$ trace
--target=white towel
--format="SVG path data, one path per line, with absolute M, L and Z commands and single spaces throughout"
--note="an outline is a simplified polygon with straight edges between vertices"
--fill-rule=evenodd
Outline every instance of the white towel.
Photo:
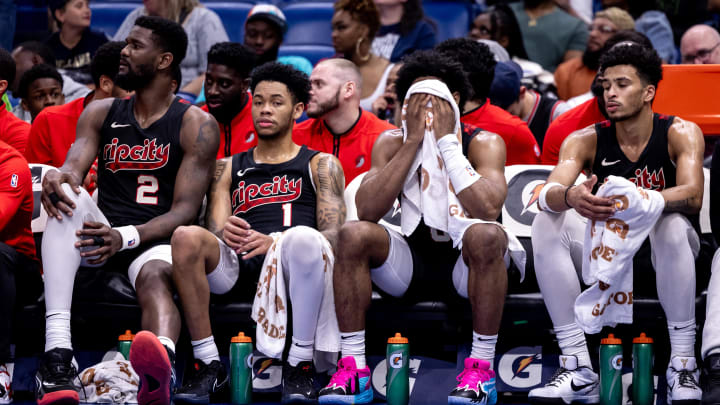
M 116 404 L 137 403 L 138 377 L 127 360 L 112 360 L 102 362 L 83 370 L 80 376 L 84 389 L 80 389 L 80 400 L 83 402 L 94 403 L 112 403 Z
M 283 238 L 281 233 L 272 233 L 274 242 L 266 254 L 259 280 L 257 290 L 252 309 L 252 319 L 257 322 L 256 335 L 256 349 L 271 358 L 281 358 L 285 345 L 287 326 L 287 292 L 283 275 L 281 255 Z M 334 257 L 330 243 L 324 237 L 322 248 L 325 263 L 325 284 L 322 292 L 323 296 L 315 336 L 315 351 L 330 352 L 338 352 L 340 339 L 339 330 L 335 314 L 333 284 L 333 275 Z
M 524 278 L 526 255 L 523 247 L 514 235 L 497 222 L 470 218 L 450 186 L 450 181 L 437 144 L 432 126 L 432 113 L 428 111 L 426 117 L 425 132 L 422 146 L 415 157 L 404 183 L 401 199 L 402 214 L 401 219 L 402 234 L 410 236 L 423 218 L 428 227 L 448 233 L 455 247 L 461 250 L 463 235 L 468 227 L 477 223 L 493 223 L 503 228 L 508 240 L 508 249 L 510 254 Z M 454 133 L 461 137 L 460 114 L 458 107 L 447 86 L 439 80 L 424 80 L 411 85 L 404 100 L 409 100 L 411 95 L 417 93 L 427 93 L 446 100 L 452 106 L 455 116 Z M 406 105 L 404 105 L 402 115 L 403 139 L 407 139 Z M 460 141 L 458 148 L 462 148 Z
M 597 196 L 611 198 L 615 201 L 615 214 L 606 221 L 589 221 L 586 230 L 583 252 L 583 278 L 586 284 L 594 284 L 576 298 L 575 307 L 576 322 L 587 333 L 597 333 L 606 325 L 614 326 L 618 323 L 632 323 L 633 265 L 633 258 L 662 213 L 665 205 L 664 199 L 660 192 L 642 189 L 625 178 L 610 175 L 604 184 L 598 189 Z

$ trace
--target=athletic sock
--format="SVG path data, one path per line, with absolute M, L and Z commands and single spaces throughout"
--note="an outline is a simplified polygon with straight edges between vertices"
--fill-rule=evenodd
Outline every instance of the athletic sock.
M 46 327 L 45 350 L 46 352 L 56 348 L 63 348 L 72 350 L 70 320 L 71 316 L 69 311 L 48 311 L 46 314 Z
M 175 345 L 174 341 L 170 338 L 165 336 L 158 336 L 158 340 L 168 349 L 174 354 L 175 352 Z
M 302 341 L 297 339 L 293 337 L 290 349 L 288 355 L 288 362 L 292 367 L 296 367 L 299 362 L 308 361 L 313 361 L 313 355 L 314 341 Z
M 576 357 L 578 367 L 585 367 L 592 368 L 589 351 L 587 347 L 585 335 L 582 329 L 575 323 L 572 323 L 567 325 L 556 327 L 554 329 L 558 340 L 559 346 L 563 355 L 571 355 Z
M 341 340 L 341 352 L 343 357 L 352 356 L 355 361 L 357 369 L 362 369 L 366 367 L 365 348 L 365 330 L 345 333 L 340 332 Z
M 683 322 L 672 322 L 668 321 L 668 327 L 671 349 L 671 358 L 677 356 L 690 357 L 694 357 L 694 352 L 696 329 L 695 319 Z
M 193 349 L 193 354 L 195 359 L 201 361 L 206 365 L 210 364 L 214 360 L 220 361 L 219 353 L 214 341 L 214 337 L 212 335 L 208 337 L 200 340 L 195 341 L 191 341 Z
M 477 359 L 485 360 L 489 362 L 492 370 L 494 364 L 495 348 L 498 338 L 498 334 L 492 335 L 484 335 L 473 331 L 472 347 L 470 357 Z

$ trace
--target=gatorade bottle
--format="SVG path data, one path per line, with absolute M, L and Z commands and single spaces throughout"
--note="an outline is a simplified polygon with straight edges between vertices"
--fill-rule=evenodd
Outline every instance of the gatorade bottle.
M 652 368 L 653 370 L 653 338 L 646 337 L 645 333 L 641 333 L 640 336 L 633 339 L 633 380 L 632 399 L 633 405 L 652 405 L 654 401 Z
M 622 377 L 623 356 L 621 339 L 615 338 L 613 334 L 609 334 L 607 338 L 601 339 L 600 354 L 600 405 L 621 405 L 623 396 Z
M 118 337 L 118 346 L 117 351 L 122 354 L 125 359 L 129 361 L 129 354 L 131 345 L 135 335 L 131 333 L 131 330 L 126 330 L 124 334 Z
M 247 404 L 251 403 L 252 386 L 252 354 L 253 352 L 252 339 L 241 332 L 237 336 L 232 337 L 230 347 L 231 385 L 231 400 L 233 404 Z
M 409 346 L 407 338 L 402 337 L 400 333 L 396 333 L 395 336 L 388 339 L 386 354 L 387 369 L 386 384 L 386 399 L 388 405 L 407 405 L 409 400 Z

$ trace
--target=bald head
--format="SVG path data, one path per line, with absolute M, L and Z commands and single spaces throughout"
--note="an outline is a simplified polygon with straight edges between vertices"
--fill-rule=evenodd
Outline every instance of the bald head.
M 345 111 L 352 111 L 356 113 L 359 106 L 362 90 L 362 79 L 359 71 L 354 63 L 345 59 L 336 58 L 323 61 L 314 68 L 310 76 L 311 87 L 310 100 L 307 106 L 307 115 L 312 118 L 327 118 L 328 114 L 341 115 Z
M 720 64 L 720 35 L 716 29 L 706 25 L 700 24 L 692 27 L 685 32 L 681 39 L 680 47 L 682 58 L 682 63 L 687 64 Z
M 362 77 L 356 65 L 352 61 L 342 58 L 332 58 L 319 63 L 316 68 L 325 65 L 331 70 L 337 79 L 343 82 L 355 82 L 358 88 L 362 88 Z

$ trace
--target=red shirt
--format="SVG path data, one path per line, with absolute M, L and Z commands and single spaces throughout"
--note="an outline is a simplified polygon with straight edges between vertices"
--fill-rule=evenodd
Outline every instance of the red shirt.
M 30 124 L 14 116 L 14 114 L 6 109 L 4 105 L 0 105 L 0 132 L 0 140 L 17 149 L 21 154 L 25 152 L 26 147 L 30 130 Z
M 559 116 L 556 120 L 551 123 L 545 135 L 542 152 L 542 163 L 554 165 L 558 163 L 560 148 L 566 137 L 574 131 L 584 128 L 592 124 L 607 120 L 599 108 L 596 97 L 593 98 L 575 107 Z
M 348 185 L 356 176 L 369 170 L 371 165 L 371 158 L 372 148 L 377 137 L 384 131 L 397 128 L 391 124 L 378 118 L 372 113 L 362 110 L 358 120 L 349 131 L 341 135 L 333 135 L 321 119 L 309 119 L 293 127 L 293 141 L 300 145 L 307 145 L 309 148 L 334 155 L 340 160 L 345 176 L 345 184 Z
M 217 157 L 219 159 L 243 152 L 257 145 L 257 138 L 252 117 L 251 107 L 253 106 L 250 97 L 243 108 L 233 119 L 229 127 L 219 122 L 218 123 L 220 134 L 220 142 Z M 201 107 L 202 111 L 209 112 L 207 105 Z
M 506 166 L 517 164 L 536 164 L 540 162 L 540 149 L 532 133 L 525 122 L 486 100 L 483 105 L 465 114 L 461 117 L 461 121 L 478 127 L 484 130 L 495 133 L 502 137 L 506 145 Z
M 0 241 L 14 248 L 20 253 L 36 261 L 36 251 L 31 226 L 33 210 L 33 195 L 31 174 L 27 162 L 17 150 L 4 142 L 0 140 Z
M 47 107 L 40 112 L 33 122 L 28 141 L 28 147 L 24 154 L 29 163 L 39 163 L 59 167 L 63 165 L 67 154 L 76 138 L 76 129 L 78 120 L 84 109 L 86 98 L 80 98 L 63 105 Z

